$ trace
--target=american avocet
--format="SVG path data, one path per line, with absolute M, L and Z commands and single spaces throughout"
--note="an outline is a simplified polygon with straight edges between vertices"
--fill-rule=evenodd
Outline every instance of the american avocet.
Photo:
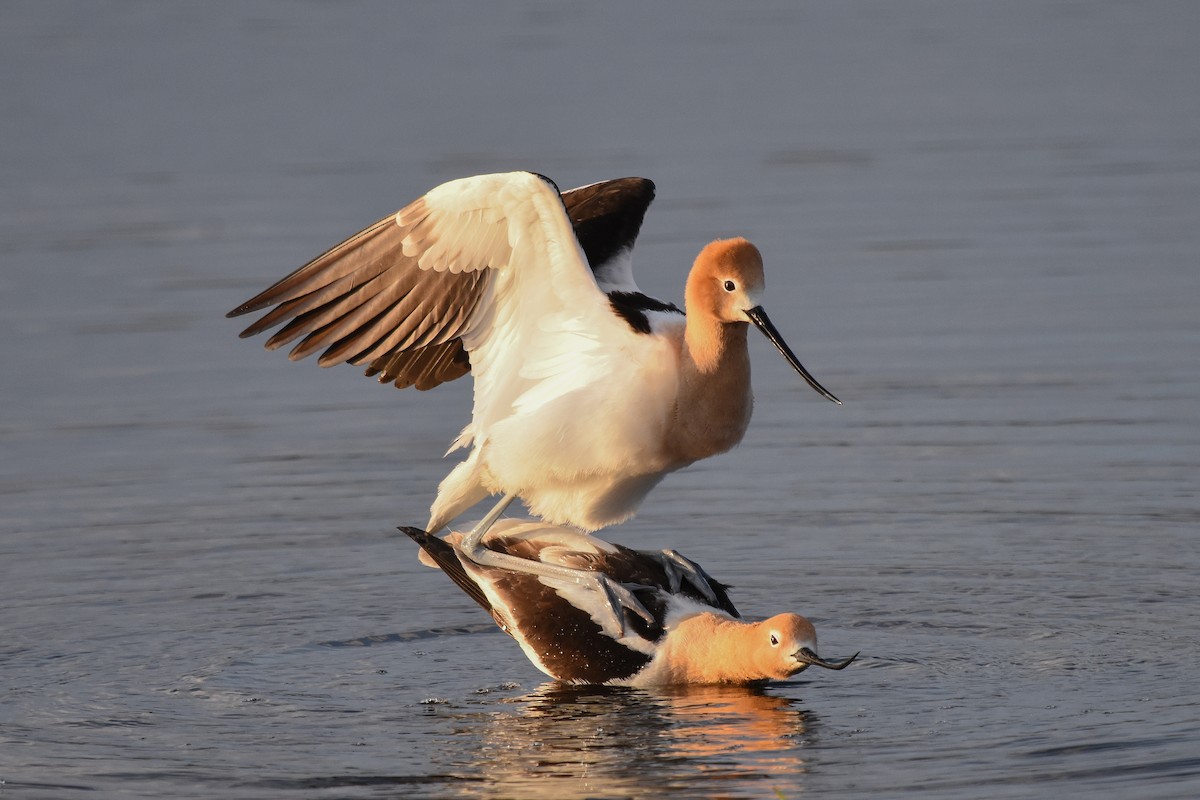
M 687 318 L 674 306 L 644 296 L 633 281 L 630 253 L 655 188 L 649 180 L 632 178 L 603 182 L 560 193 L 551 180 L 529 172 L 465 177 L 445 184 L 338 245 L 229 313 L 231 317 L 276 306 L 242 333 L 245 338 L 286 322 L 265 344 L 270 350 L 304 337 L 289 354 L 295 360 L 325 348 L 318 364 L 368 364 L 367 375 L 421 389 L 474 372 L 474 415 L 450 449 L 472 447 L 468 456 L 441 482 L 426 529 L 434 533 L 491 493 L 504 495 L 463 544 L 467 551 L 491 558 L 479 544 L 487 528 L 517 496 L 544 521 L 593 530 L 628 519 L 665 474 L 737 445 L 748 426 L 752 404 L 746 330 L 754 322 L 816 391 L 840 403 L 808 373 L 777 332 L 760 304 L 764 283 L 761 253 L 743 238 L 712 242 L 699 253 L 685 287 Z
M 642 687 L 677 684 L 745 684 L 789 677 L 813 665 L 840 671 L 858 656 L 828 662 L 817 655 L 817 634 L 808 619 L 789 612 L 758 622 L 743 622 L 727 594 L 728 588 L 676 553 L 635 551 L 574 530 L 532 521 L 507 519 L 496 522 L 485 538 L 484 546 L 500 554 L 561 566 L 574 571 L 599 573 L 629 589 L 652 615 L 649 622 L 628 613 L 623 628 L 612 623 L 608 599 L 590 583 L 540 576 L 479 564 L 461 550 L 461 533 L 442 539 L 415 528 L 400 528 L 423 548 L 423 560 L 439 567 L 492 616 L 500 628 L 514 637 L 533 664 L 549 676 L 569 683 L 614 684 Z

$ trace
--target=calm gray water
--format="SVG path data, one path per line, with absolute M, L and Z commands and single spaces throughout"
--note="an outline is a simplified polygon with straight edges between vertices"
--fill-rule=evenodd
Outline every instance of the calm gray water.
M 875 2 L 624 4 L 162 3 L 25 1 L 0 11 L 0 446 L 0 798 L 151 797 L 1090 797 L 1185 798 L 1200 794 L 1200 423 L 1200 5 L 1186 2 Z M 567 186 L 635 173 L 659 182 L 638 255 L 643 288 L 677 302 L 691 257 L 708 238 L 744 233 L 768 258 L 768 310 L 813 373 L 847 403 L 839 409 L 810 392 L 765 341 L 754 341 L 756 417 L 741 449 L 669 478 L 611 539 L 640 546 L 677 547 L 732 585 L 746 615 L 798 610 L 816 621 L 827 656 L 863 651 L 854 667 L 752 691 L 705 689 L 662 694 L 556 688 L 441 575 L 420 566 L 394 526 L 423 522 L 448 442 L 468 417 L 470 382 L 422 395 L 377 387 L 350 368 L 319 370 L 240 340 L 223 312 L 340 239 L 450 177 L 514 168 L 538 169 Z

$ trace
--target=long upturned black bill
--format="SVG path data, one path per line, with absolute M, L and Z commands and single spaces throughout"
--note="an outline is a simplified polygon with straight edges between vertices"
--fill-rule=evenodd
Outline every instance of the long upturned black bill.
M 840 670 L 845 668 L 854 661 L 860 653 L 856 653 L 850 657 L 840 662 L 828 661 L 821 658 L 809 648 L 803 647 L 792 656 L 802 663 L 818 666 L 832 670 Z
M 747 316 L 784 356 L 793 367 L 808 383 L 816 391 L 831 401 L 840 405 L 841 401 L 821 385 L 806 369 L 788 346 L 770 320 L 762 306 L 757 306 L 746 311 Z

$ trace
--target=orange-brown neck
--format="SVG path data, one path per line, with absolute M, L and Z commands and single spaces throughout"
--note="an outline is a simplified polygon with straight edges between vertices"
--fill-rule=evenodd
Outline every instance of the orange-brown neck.
M 679 622 L 670 633 L 670 652 L 664 653 L 665 661 L 661 668 L 668 677 L 667 683 L 716 684 L 724 683 L 743 684 L 775 677 L 774 670 L 759 662 L 755 638 L 759 635 L 755 625 L 725 618 L 705 612 Z
M 752 400 L 746 323 L 724 323 L 698 315 L 689 316 L 680 355 L 679 388 L 668 436 L 668 450 L 680 461 L 688 463 L 729 450 L 740 442 L 748 425 L 752 409 Z

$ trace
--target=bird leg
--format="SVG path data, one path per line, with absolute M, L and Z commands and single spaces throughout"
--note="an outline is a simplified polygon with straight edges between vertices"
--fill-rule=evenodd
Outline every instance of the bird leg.
M 487 549 L 482 547 L 482 540 L 487 532 L 517 496 L 512 492 L 504 495 L 498 503 L 488 513 L 468 534 L 462 541 L 460 546 L 465 554 L 476 563 L 480 563 L 476 557 L 477 552 Z
M 653 616 L 627 587 L 601 573 L 531 560 L 496 551 L 484 546 L 483 540 L 487 532 L 517 495 L 507 493 L 488 514 L 475 526 L 459 545 L 461 553 L 475 564 L 574 583 L 588 585 L 604 599 L 610 621 L 622 637 L 626 634 L 623 610 L 627 609 L 652 625 L 657 621 Z

